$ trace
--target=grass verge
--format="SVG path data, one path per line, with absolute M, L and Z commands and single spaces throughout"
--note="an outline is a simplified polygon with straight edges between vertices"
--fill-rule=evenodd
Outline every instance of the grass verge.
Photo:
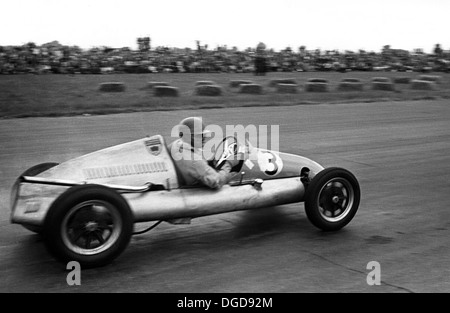
M 89 114 L 106 114 L 147 111 L 165 111 L 169 110 L 271 106 L 306 105 L 325 103 L 336 103 L 393 101 L 450 99 L 450 74 L 439 73 L 440 83 L 437 90 L 426 91 L 413 90 L 410 84 L 396 84 L 395 91 L 370 90 L 372 77 L 378 77 L 381 73 L 369 72 L 337 73 L 333 72 L 309 72 L 307 73 L 269 73 L 265 76 L 255 76 L 251 74 L 143 74 L 139 75 L 129 74 L 95 75 L 6 75 L 0 76 L 0 118 L 11 118 L 49 116 L 67 116 Z M 151 89 L 146 88 L 149 81 L 163 81 L 179 89 L 179 97 L 155 97 Z M 195 94 L 196 81 L 213 81 L 223 89 L 222 95 L 216 97 L 200 96 Z M 230 82 L 237 80 L 252 81 L 263 86 L 263 94 L 239 94 L 237 89 L 230 87 Z M 270 82 L 276 79 L 291 79 L 298 83 L 298 92 L 294 94 L 279 94 L 275 87 L 270 87 Z M 329 92 L 317 93 L 305 92 L 305 84 L 311 79 L 326 79 L 329 83 Z M 363 82 L 363 91 L 338 91 L 338 86 L 341 81 L 350 76 Z M 120 80 L 126 87 L 124 92 L 107 93 L 97 90 L 101 83 Z M 407 77 L 412 80 L 420 77 L 419 73 L 390 73 L 382 73 L 382 76 L 394 79 L 398 77 Z

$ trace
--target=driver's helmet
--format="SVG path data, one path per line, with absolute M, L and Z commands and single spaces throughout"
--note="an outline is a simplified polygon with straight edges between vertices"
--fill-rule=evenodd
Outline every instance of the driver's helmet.
M 184 119 L 179 123 L 179 136 L 185 141 L 191 143 L 194 138 L 198 138 L 200 142 L 203 142 L 206 137 L 207 139 L 210 135 L 210 132 L 205 129 L 205 125 L 203 123 L 202 118 L 198 117 L 188 117 Z

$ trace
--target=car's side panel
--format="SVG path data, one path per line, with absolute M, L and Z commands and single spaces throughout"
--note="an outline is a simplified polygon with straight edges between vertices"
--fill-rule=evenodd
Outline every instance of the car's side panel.
M 263 181 L 260 187 L 254 186 L 247 181 L 243 184 L 235 186 L 226 185 L 217 190 L 210 189 L 206 187 L 190 188 L 185 188 L 139 193 L 124 193 L 123 197 L 127 200 L 133 213 L 135 223 L 156 220 L 166 220 L 185 217 L 197 217 L 241 210 L 245 210 L 304 201 L 305 188 L 299 177 L 290 177 L 292 178 L 275 179 Z M 22 184 L 21 188 L 31 188 L 19 195 L 16 206 L 12 214 L 12 222 L 22 224 L 42 226 L 48 209 L 56 198 L 69 187 L 64 187 L 29 184 Z M 40 196 L 36 197 L 38 191 Z
M 178 180 L 175 168 L 172 160 L 168 152 L 162 136 L 157 135 L 104 149 L 70 160 L 40 174 L 40 177 L 56 179 L 64 179 L 89 183 L 102 184 L 117 184 L 135 186 L 143 185 L 148 182 L 163 185 L 170 188 L 178 188 Z
M 124 194 L 132 209 L 136 222 L 156 220 L 163 220 L 186 217 L 196 217 L 216 214 L 234 211 L 253 209 L 263 207 L 273 206 L 302 201 L 304 197 L 305 190 L 304 186 L 299 177 L 293 177 L 289 178 L 277 179 L 264 181 L 260 188 L 249 184 L 234 186 L 226 185 L 216 191 L 205 187 L 201 188 L 193 188 L 168 190 L 137 194 Z

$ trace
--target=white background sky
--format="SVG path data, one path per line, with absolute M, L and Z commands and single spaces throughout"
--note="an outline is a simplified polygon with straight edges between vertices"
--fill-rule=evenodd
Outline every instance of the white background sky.
M 264 0 L 3 0 L 0 4 L 0 45 L 20 45 L 32 41 L 38 45 L 55 40 L 66 45 L 77 45 L 83 48 L 98 46 L 125 47 L 137 49 L 136 38 L 148 36 L 152 39 L 152 46 L 185 47 L 195 48 L 197 39 L 212 49 L 219 45 L 236 46 L 240 49 L 255 47 L 260 42 L 264 42 L 268 48 L 279 50 L 289 46 L 296 50 L 303 44 L 309 49 L 324 49 L 380 51 L 385 44 L 394 48 L 411 50 L 415 48 L 421 48 L 430 53 L 437 42 L 446 50 L 450 49 L 450 0 Z

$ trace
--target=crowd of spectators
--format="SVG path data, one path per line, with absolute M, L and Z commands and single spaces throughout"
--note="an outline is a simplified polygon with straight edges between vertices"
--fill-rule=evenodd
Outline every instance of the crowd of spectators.
M 179 73 L 206 72 L 255 72 L 255 66 L 263 60 L 265 64 L 264 70 L 268 72 L 317 71 L 409 71 L 426 72 L 435 71 L 450 72 L 450 51 L 444 51 L 438 43 L 434 48 L 432 53 L 425 53 L 419 49 L 412 51 L 393 49 L 389 46 L 383 46 L 380 52 L 323 50 L 308 50 L 303 45 L 296 50 L 289 47 L 280 51 L 268 50 L 262 42 L 254 48 L 240 50 L 235 47 L 220 46 L 210 50 L 207 45 L 202 46 L 198 41 L 196 49 L 159 47 L 152 48 L 148 45 L 142 45 L 139 38 L 139 44 L 138 49 L 124 48 L 97 47 L 89 49 L 82 49 L 76 46 L 65 46 L 56 41 L 44 44 L 39 46 L 33 43 L 28 43 L 21 46 L 0 46 L 0 74 L 33 73 L 37 74 L 50 73 L 75 74 L 140 73 L 175 72 Z

